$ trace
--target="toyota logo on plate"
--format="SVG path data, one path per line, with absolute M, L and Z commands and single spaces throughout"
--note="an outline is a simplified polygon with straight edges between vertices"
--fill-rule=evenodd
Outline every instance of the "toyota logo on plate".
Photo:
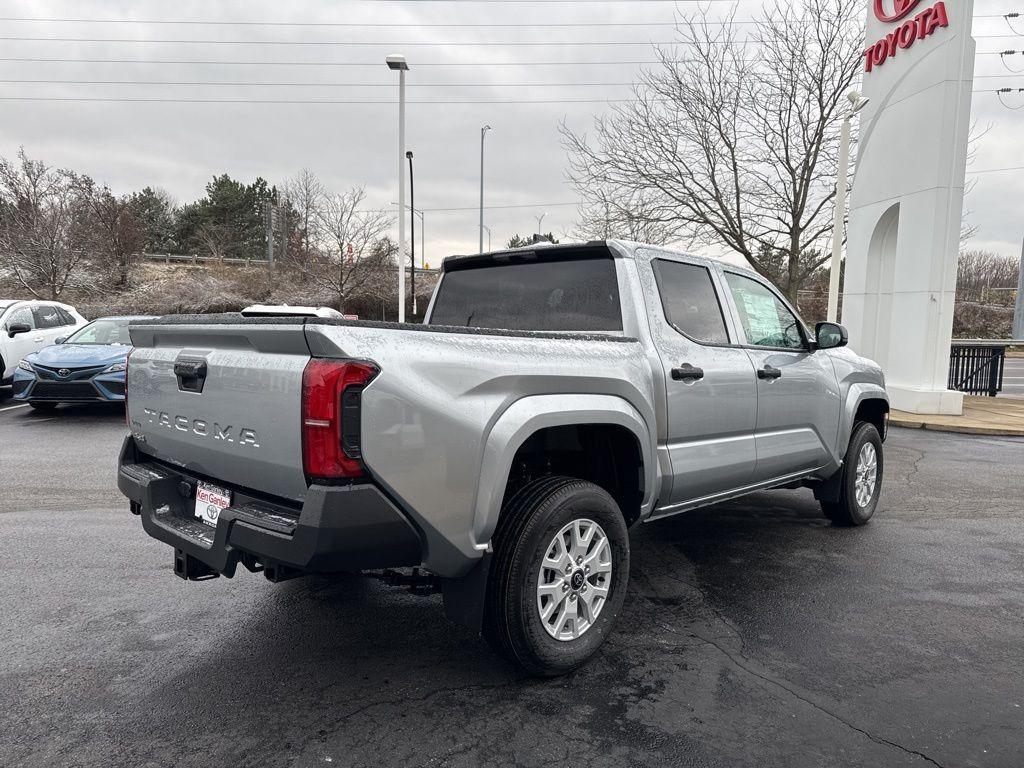
M 66 377 L 71 374 L 71 370 L 66 368 L 62 368 L 57 371 L 58 375 L 61 377 Z
M 894 22 L 903 18 L 907 15 L 916 7 L 920 0 L 874 0 L 874 14 L 880 21 L 887 22 Z M 892 2 L 893 10 L 892 14 L 887 14 L 883 6 L 887 1 Z

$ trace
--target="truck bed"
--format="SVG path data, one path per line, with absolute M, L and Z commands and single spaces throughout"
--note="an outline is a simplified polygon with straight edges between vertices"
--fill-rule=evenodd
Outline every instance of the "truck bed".
M 419 526 L 427 545 L 427 560 L 441 572 L 480 554 L 474 532 L 474 510 L 485 443 L 493 424 L 510 405 L 524 396 L 568 393 L 617 395 L 637 409 L 653 430 L 651 370 L 638 340 L 615 334 L 508 331 L 319 318 L 250 318 L 230 315 L 172 316 L 133 325 L 129 388 L 129 419 L 140 452 L 210 480 L 302 504 L 309 486 L 303 471 L 301 410 L 303 370 L 311 357 L 372 361 L 381 371 L 361 392 L 361 456 L 370 477 Z M 174 365 L 182 360 L 206 362 L 206 377 L 202 393 L 182 391 Z

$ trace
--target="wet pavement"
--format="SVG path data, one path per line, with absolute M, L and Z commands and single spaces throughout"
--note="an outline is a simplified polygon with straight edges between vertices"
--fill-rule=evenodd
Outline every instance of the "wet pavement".
M 894 429 L 887 444 L 885 486 L 877 518 L 862 530 L 830 527 L 807 491 L 774 491 L 634 529 L 633 574 L 625 608 L 607 645 L 591 663 L 571 676 L 551 681 L 525 679 L 468 631 L 445 622 L 439 598 L 419 598 L 360 578 L 305 579 L 274 585 L 244 571 L 235 578 L 188 584 L 173 576 L 170 548 L 147 538 L 115 488 L 114 471 L 124 420 L 118 409 L 77 407 L 39 415 L 0 398 L 0 726 L 0 766 L 653 765 L 704 766 L 1021 766 L 1024 757 L 1024 441 Z

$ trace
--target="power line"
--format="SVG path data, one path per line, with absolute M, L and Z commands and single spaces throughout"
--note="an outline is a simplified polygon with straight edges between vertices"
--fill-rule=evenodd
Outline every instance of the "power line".
M 39 63 L 63 64 L 68 63 L 148 65 L 246 66 L 331 67 L 381 67 L 381 61 L 363 62 L 308 61 L 256 61 L 176 59 L 117 59 L 30 57 L 0 57 L 0 62 Z M 413 62 L 413 67 L 517 67 L 540 66 L 618 66 L 622 65 L 637 66 L 663 63 L 658 59 L 634 60 L 616 60 L 584 61 L 574 60 L 552 61 L 501 61 Z M 1015 50 L 1005 51 L 978 51 L 976 56 L 997 55 L 1002 57 L 1020 52 Z M 680 59 L 674 63 L 693 63 L 698 60 Z
M 165 81 L 135 80 L 79 80 L 57 79 L 0 79 L 0 84 L 124 85 L 209 86 L 272 87 L 391 87 L 394 83 L 381 81 L 375 82 L 269 82 L 219 81 Z M 416 83 L 417 88 L 432 87 L 486 87 L 621 87 L 639 85 L 638 82 L 582 82 L 482 83 Z M 1015 77 L 1009 74 L 994 77 Z
M 382 105 L 397 106 L 398 101 L 382 100 L 332 100 L 278 99 L 175 98 L 119 97 L 51 97 L 27 96 L 0 96 L 0 101 L 61 102 L 115 102 L 138 103 L 185 103 L 240 104 L 345 105 Z M 495 100 L 474 99 L 470 100 L 406 100 L 407 105 L 429 105 L 517 104 L 622 103 L 636 101 L 632 99 L 502 99 Z
M 42 18 L 38 17 L 0 17 L 0 22 L 37 23 L 116 24 L 164 25 L 173 26 L 220 26 L 269 27 L 373 28 L 537 28 L 537 23 L 511 22 L 349 22 L 315 21 L 298 22 L 288 21 L 203 20 L 143 19 Z M 542 25 L 546 28 L 575 28 L 676 26 L 678 21 L 571 22 L 546 22 Z M 755 25 L 763 22 L 756 20 L 702 20 L 701 24 L 716 26 Z M 1016 18 L 1019 14 L 976 14 L 973 18 Z
M 583 205 L 583 201 L 573 201 L 571 202 L 539 203 L 523 204 L 493 205 L 485 205 L 483 209 L 488 210 L 522 209 L 573 206 Z M 450 207 L 428 208 L 416 209 L 425 212 L 458 212 L 475 211 L 479 210 L 479 206 L 471 206 L 469 207 Z M 371 212 L 394 212 L 394 207 L 387 209 L 375 209 Z
M 1016 166 L 1014 167 L 1006 167 L 989 169 L 975 170 L 974 171 L 970 170 L 966 171 L 967 174 L 980 174 L 1024 170 L 1024 166 Z
M 276 99 L 222 98 L 193 98 L 107 97 L 91 97 L 0 96 L 0 101 L 49 102 L 96 102 L 119 103 L 156 103 L 239 104 L 312 105 L 374 105 L 397 106 L 398 102 L 390 100 Z M 599 99 L 477 99 L 455 100 L 419 100 L 405 101 L 409 105 L 488 105 L 511 104 L 613 104 L 637 103 L 637 99 L 628 98 L 618 99 L 603 98 Z M 995 90 L 985 89 L 972 92 L 997 94 L 1007 89 Z M 651 99 L 652 103 L 673 103 L 667 99 Z
M 413 47 L 499 46 L 503 47 L 582 46 L 675 45 L 685 41 L 623 41 L 619 40 L 603 41 L 567 41 L 563 40 L 549 41 L 393 41 L 376 42 L 356 41 L 260 40 L 220 40 L 186 39 L 48 37 L 0 36 L 0 41 L 15 42 L 59 42 L 90 43 L 234 45 L 303 46 L 347 46 L 400 48 Z M 726 44 L 730 41 L 704 41 L 710 44 Z M 1009 37 L 1012 35 L 996 35 L 988 37 Z
M 222 87 L 294 87 L 298 88 L 315 87 L 333 88 L 356 87 L 391 87 L 392 83 L 387 81 L 365 82 L 320 82 L 216 81 L 121 80 L 73 79 L 0 79 L 0 84 L 100 85 L 178 86 L 199 87 L 213 86 Z M 416 88 L 443 88 L 447 87 L 472 88 L 527 87 L 532 88 L 560 87 L 564 88 L 577 87 L 630 87 L 644 85 L 637 81 L 625 81 L 621 82 L 503 82 L 447 83 L 416 82 Z M 1001 74 L 975 75 L 974 79 L 995 79 L 1019 77 L 1019 74 Z
M 355 28 L 515 28 L 537 28 L 537 23 L 465 22 L 319 22 L 257 21 L 191 20 L 146 19 L 105 19 L 0 17 L 0 22 L 57 23 L 126 24 L 189 26 L 294 27 Z M 599 27 L 621 27 L 676 26 L 676 21 L 627 21 L 623 22 L 544 22 L 544 28 Z M 748 25 L 758 23 L 753 21 L 720 22 L 714 21 L 709 23 L 717 25 L 730 23 Z
M 204 65 L 279 66 L 373 67 L 379 68 L 383 65 L 381 61 L 368 62 L 266 61 L 185 60 L 119 59 L 62 58 L 24 57 L 0 57 L 0 62 L 67 63 L 134 64 Z M 590 66 L 659 64 L 660 60 L 631 60 L 627 61 L 571 61 L 507 62 L 414 62 L 414 67 L 461 67 L 466 66 L 481 67 L 526 66 Z

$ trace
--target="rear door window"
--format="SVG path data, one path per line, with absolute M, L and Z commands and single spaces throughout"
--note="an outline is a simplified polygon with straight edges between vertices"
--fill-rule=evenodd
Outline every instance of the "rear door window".
M 477 328 L 539 331 L 621 331 L 623 327 L 614 259 L 600 257 L 489 264 L 452 270 L 444 274 L 434 305 L 429 324 Z
M 39 329 L 49 329 L 59 327 L 64 324 L 55 306 L 43 304 L 45 305 L 37 305 L 33 310 L 36 320 L 36 327 Z
M 655 259 L 652 263 L 665 315 L 668 321 L 674 328 L 695 341 L 710 344 L 729 344 L 729 339 L 724 317 L 709 270 L 703 266 L 660 259 Z
M 60 317 L 62 326 L 71 326 L 76 324 L 74 317 L 68 312 L 61 307 L 57 307 L 57 311 Z

